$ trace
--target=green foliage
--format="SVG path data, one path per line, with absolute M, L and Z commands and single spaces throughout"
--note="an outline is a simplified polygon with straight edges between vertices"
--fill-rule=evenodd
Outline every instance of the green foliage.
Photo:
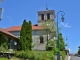
M 7 41 L 3 35 L 0 35 L 0 51 L 4 51 L 2 52 L 8 51 L 8 46 Z
M 23 58 L 23 55 L 24 51 L 16 51 L 15 54 L 16 57 Z
M 7 52 L 8 51 L 8 47 L 7 43 L 3 43 L 0 47 L 0 51 Z
M 26 48 L 26 41 L 27 43 L 26 38 L 26 27 L 27 29 L 26 24 L 26 20 L 24 20 L 22 26 L 20 34 L 20 43 L 21 47 L 20 45 L 21 50 L 25 50 Z
M 32 46 L 32 24 L 30 20 L 29 22 L 29 29 L 27 30 L 29 30 L 28 34 L 29 36 L 29 40 L 28 38 L 29 41 L 28 45 L 29 43 L 29 50 L 31 50 Z
M 4 36 L 0 34 L 0 46 L 5 43 L 7 42 Z
M 9 60 L 6 58 L 0 58 L 0 60 Z
M 58 53 L 58 51 L 59 51 L 57 47 L 55 47 L 53 48 L 54 54 Z
M 52 32 L 56 31 L 56 27 L 55 24 L 56 26 L 55 22 L 53 22 L 50 20 L 45 21 L 47 22 L 43 22 L 41 26 L 42 26 L 46 29 L 49 29 L 50 32 Z
M 39 53 L 39 54 L 35 56 L 34 60 L 53 60 L 54 58 L 54 53 L 51 51 L 44 51 L 46 52 Z
M 52 46 L 52 47 L 49 47 L 49 49 L 51 49 L 52 50 L 54 44 L 53 42 L 50 42 L 49 40 L 51 40 L 53 37 L 56 36 L 56 23 L 51 21 L 51 20 L 48 20 L 46 22 L 43 22 L 41 26 L 43 26 L 45 28 L 47 36 L 48 39 L 47 39 L 47 46 L 46 47 L 47 50 L 48 50 L 48 42 L 50 46 Z M 49 35 L 49 38 L 48 38 L 48 35 Z M 49 41 L 49 42 L 48 41 Z
M 54 41 L 50 40 L 48 41 L 48 45 L 46 45 L 47 50 L 49 50 L 49 51 L 54 51 L 54 54 L 56 54 L 58 52 L 58 48 L 56 47 L 57 40 L 54 40 Z M 51 47 L 49 48 L 49 47 Z M 50 49 L 50 48 L 52 48 Z
M 80 54 L 80 48 L 78 51 L 78 54 Z
M 16 57 L 21 58 L 27 59 L 32 58 L 36 57 L 35 56 L 35 52 L 33 51 L 25 50 L 27 51 L 17 51 L 15 54 Z
M 64 40 L 61 33 L 60 32 L 59 37 L 60 47 L 60 51 L 64 51 L 65 49 L 65 45 Z
M 66 56 L 66 52 L 65 51 L 61 51 L 62 60 L 65 60 Z
M 41 60 L 53 60 L 54 58 L 54 52 L 52 51 L 47 51 L 43 52 L 35 51 L 25 50 L 27 51 L 18 51 L 15 53 L 15 57 L 20 58 L 28 59 Z
M 41 26 L 43 26 L 47 31 L 46 32 L 51 35 L 49 36 L 52 37 L 56 36 L 56 31 L 55 33 L 56 29 L 56 23 L 51 21 L 52 20 L 48 20 L 45 22 L 43 22 Z
M 27 50 L 27 49 L 31 50 L 32 44 L 32 25 L 31 21 L 27 22 L 25 21 L 27 20 L 24 20 L 22 26 L 20 34 L 20 43 L 21 47 L 20 45 L 21 48 L 19 49 L 23 50 Z

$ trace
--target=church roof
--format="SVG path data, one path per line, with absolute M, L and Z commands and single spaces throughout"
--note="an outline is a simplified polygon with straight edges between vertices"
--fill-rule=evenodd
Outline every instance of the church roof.
M 2 28 L 0 28 L 0 32 L 4 34 L 8 35 L 17 39 L 20 39 L 18 37 L 12 34 L 6 30 Z
M 11 31 L 20 31 L 21 30 L 21 26 L 13 26 L 8 28 L 7 28 L 4 30 Z M 40 30 L 45 29 L 41 26 L 36 26 L 32 25 L 32 30 Z

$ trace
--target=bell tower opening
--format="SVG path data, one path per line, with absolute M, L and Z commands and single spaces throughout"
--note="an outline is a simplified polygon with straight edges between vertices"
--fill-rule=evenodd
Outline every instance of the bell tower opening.
M 47 19 L 50 19 L 50 14 L 48 13 L 47 15 Z
M 44 14 L 42 14 L 41 17 L 42 20 L 44 20 Z

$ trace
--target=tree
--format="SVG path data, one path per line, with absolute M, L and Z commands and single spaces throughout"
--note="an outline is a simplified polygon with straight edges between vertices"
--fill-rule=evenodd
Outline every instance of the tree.
M 27 20 L 24 20 L 22 26 L 20 34 L 20 45 L 21 45 L 20 49 L 23 50 L 27 50 L 25 49 L 31 50 L 32 44 L 32 25 L 31 21 L 27 22 L 25 21 Z
M 32 47 L 32 25 L 31 21 L 29 21 L 27 30 L 28 30 L 27 34 L 28 42 L 28 46 L 30 47 L 28 47 L 30 51 Z
M 52 20 L 47 20 L 47 21 L 42 23 L 41 26 L 44 27 L 45 31 L 46 29 L 47 41 L 47 48 L 48 46 L 49 41 L 48 43 L 48 41 L 51 40 L 55 35 L 56 37 L 56 27 L 55 22 L 50 21 Z M 49 36 L 48 37 L 48 35 L 49 35 Z
M 57 43 L 55 47 L 52 47 L 57 49 L 58 47 L 57 46 L 58 46 L 58 40 L 51 41 L 52 38 L 58 36 L 56 35 L 56 28 L 57 28 L 56 26 L 56 22 L 53 22 L 51 20 L 48 20 L 46 22 L 42 23 L 42 25 L 41 26 L 43 26 L 46 29 L 46 32 L 47 32 L 47 37 L 48 39 L 47 39 L 48 44 L 47 45 L 48 46 L 48 44 L 50 45 L 51 44 L 52 46 L 55 45 L 55 43 Z M 65 43 L 64 43 L 64 40 L 61 33 L 59 34 L 59 40 L 60 40 L 60 50 L 65 50 Z M 50 38 L 48 38 L 48 33 L 50 35 Z M 61 28 L 58 28 L 58 30 L 61 30 Z M 50 40 L 51 42 L 48 42 Z M 52 44 L 53 44 L 53 45 Z
M 64 51 L 65 49 L 65 45 L 64 40 L 62 36 L 62 33 L 60 33 L 59 36 L 60 47 L 60 51 Z
M 25 50 L 26 48 L 26 42 L 27 44 L 26 37 L 26 27 L 27 29 L 26 24 L 26 20 L 24 20 L 22 26 L 20 33 L 20 48 L 21 50 Z
M 79 49 L 78 50 L 78 54 L 80 54 L 80 46 L 78 47 Z

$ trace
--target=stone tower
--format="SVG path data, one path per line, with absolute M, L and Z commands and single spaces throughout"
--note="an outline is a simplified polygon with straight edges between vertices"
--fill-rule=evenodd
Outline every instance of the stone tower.
M 42 22 L 46 22 L 48 20 L 54 21 L 55 19 L 55 11 L 53 10 L 48 10 L 48 8 L 45 9 L 47 10 L 41 11 L 36 12 L 38 13 L 38 25 L 41 25 Z

